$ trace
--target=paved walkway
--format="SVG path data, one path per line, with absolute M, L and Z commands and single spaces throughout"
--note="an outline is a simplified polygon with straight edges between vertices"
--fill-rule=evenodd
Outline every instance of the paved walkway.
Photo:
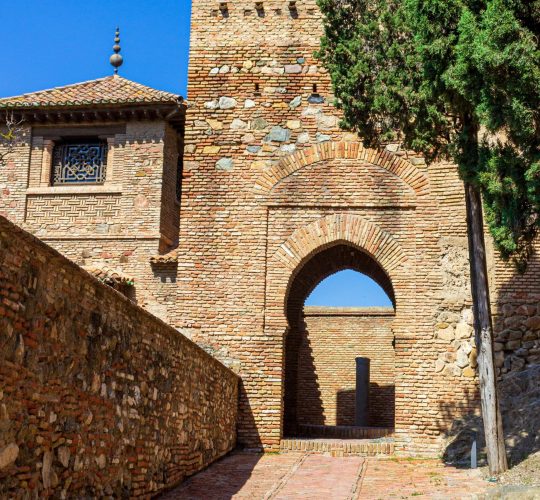
M 470 499 L 488 490 L 491 486 L 481 478 L 479 471 L 462 470 L 449 467 L 433 460 L 381 459 L 354 457 L 334 457 L 293 453 L 259 455 L 237 452 L 215 463 L 211 467 L 188 480 L 179 487 L 163 496 L 161 500 L 227 500 L 231 499 L 268 500 L 272 499 L 287 500 L 303 499 L 316 500 L 377 500 L 419 498 L 447 500 Z

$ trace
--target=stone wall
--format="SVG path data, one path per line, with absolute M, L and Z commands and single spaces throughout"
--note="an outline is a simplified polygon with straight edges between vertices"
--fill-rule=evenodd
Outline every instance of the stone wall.
M 304 307 L 305 327 L 298 355 L 298 377 L 297 416 L 299 425 L 355 425 L 356 357 L 366 357 L 370 359 L 370 382 L 368 426 L 393 428 L 395 408 L 395 366 L 392 325 L 394 311 L 390 308 L 338 308 Z
M 494 326 L 495 332 L 495 341 L 494 345 L 497 374 L 501 377 L 508 373 L 522 370 L 531 365 L 540 364 L 540 295 L 529 294 L 526 298 L 522 296 L 506 297 L 504 303 L 499 309 L 499 313 L 496 317 Z
M 184 336 L 138 307 L 109 287 L 102 284 L 52 249 L 0 217 L 0 411 L 0 498 L 22 498 L 28 495 L 43 498 L 150 496 L 200 470 L 236 446 L 237 376 Z

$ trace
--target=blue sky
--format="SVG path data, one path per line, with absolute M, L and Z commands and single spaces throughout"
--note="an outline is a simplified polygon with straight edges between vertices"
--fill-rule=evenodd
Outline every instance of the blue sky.
M 122 76 L 159 89 L 186 95 L 186 88 L 189 39 L 190 2 L 185 0 L 1 0 L 2 28 L 0 32 L 0 96 L 9 96 L 88 80 L 113 74 L 108 59 L 112 52 L 115 26 L 119 25 L 121 30 L 122 50 L 125 60 L 124 66 L 119 70 Z
M 313 291 L 306 301 L 306 305 L 319 306 L 352 307 L 357 306 L 391 306 L 392 304 L 389 298 L 380 286 L 370 278 L 358 272 L 350 270 L 346 270 L 335 274 L 329 277 L 318 285 Z
M 125 63 L 119 70 L 122 76 L 158 89 L 177 93 L 186 97 L 191 2 L 187 0 L 13 0 L 1 2 L 2 28 L 0 32 L 0 98 L 89 80 L 109 75 L 113 72 L 108 60 L 111 55 L 115 28 L 120 26 L 122 53 Z M 308 299 L 307 304 L 314 305 L 354 306 L 389 305 L 390 301 L 379 286 L 367 277 L 351 271 L 345 271 L 329 278 L 319 285 Z

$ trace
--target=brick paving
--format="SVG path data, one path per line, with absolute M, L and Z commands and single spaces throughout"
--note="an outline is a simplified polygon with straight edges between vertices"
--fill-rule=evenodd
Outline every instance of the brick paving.
M 177 488 L 162 496 L 160 500 L 226 500 L 230 499 L 277 500 L 307 499 L 314 500 L 375 500 L 421 498 L 440 500 L 471 499 L 493 487 L 481 478 L 481 472 L 449 467 L 435 460 L 384 459 L 356 457 L 332 457 L 323 455 L 295 453 L 258 455 L 238 452 L 225 458 L 188 480 Z

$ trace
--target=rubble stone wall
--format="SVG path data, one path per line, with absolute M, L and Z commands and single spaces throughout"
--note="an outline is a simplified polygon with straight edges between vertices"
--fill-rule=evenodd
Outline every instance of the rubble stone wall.
M 238 382 L 236 375 L 180 333 L 136 306 L 122 295 L 94 278 L 51 248 L 4 219 L 0 218 L 0 390 L 0 498 L 24 498 L 28 495 L 43 498 L 104 497 L 149 497 L 207 466 L 235 446 Z

